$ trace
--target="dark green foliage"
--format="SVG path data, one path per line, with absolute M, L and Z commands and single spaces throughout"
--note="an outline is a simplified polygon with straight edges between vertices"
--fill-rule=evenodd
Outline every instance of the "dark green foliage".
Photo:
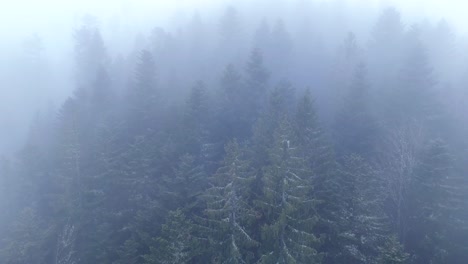
M 274 134 L 271 132 L 277 129 L 282 119 L 285 115 L 289 115 L 294 105 L 294 90 L 289 82 L 280 82 L 270 94 L 266 108 L 254 126 L 254 132 L 253 139 L 255 156 L 254 158 L 256 166 L 262 166 L 269 163 L 268 150 L 274 145 Z
M 294 140 L 292 130 L 287 120 L 283 119 L 274 134 L 274 144 L 270 150 L 271 165 L 265 168 L 263 179 L 264 184 L 263 197 L 257 201 L 257 205 L 261 210 L 264 223 L 262 230 L 262 254 L 259 263 L 320 263 L 321 256 L 317 250 L 320 241 L 313 231 L 318 218 L 315 208 L 316 200 L 310 195 L 313 191 L 313 173 L 308 167 L 305 159 L 297 155 L 297 144 Z
M 442 263 L 446 262 L 448 251 L 443 242 L 446 238 L 447 234 L 448 221 L 447 216 L 451 214 L 451 208 L 446 207 L 448 200 L 453 193 L 448 193 L 452 186 L 448 185 L 447 179 L 452 178 L 453 171 L 452 162 L 446 145 L 441 141 L 437 140 L 429 143 L 422 155 L 421 159 L 421 163 L 416 172 L 416 176 L 412 188 L 412 202 L 411 204 L 412 214 L 407 242 L 406 246 L 412 256 L 411 257 L 413 263 Z
M 19 214 L 18 218 L 11 227 L 6 237 L 4 237 L 2 242 L 3 246 L 0 252 L 0 256 L 6 264 L 38 264 L 47 263 L 52 252 L 46 243 L 50 243 L 53 236 L 53 231 L 52 226 L 50 226 L 40 218 L 34 208 L 26 208 Z
M 259 244 L 252 235 L 250 229 L 255 220 L 258 218 L 258 214 L 252 207 L 250 203 L 251 197 L 251 185 L 254 179 L 251 168 L 245 158 L 244 152 L 237 142 L 235 141 L 227 144 L 225 149 L 226 155 L 223 163 L 211 180 L 212 187 L 208 188 L 201 198 L 206 205 L 204 212 L 204 216 L 198 219 L 197 224 L 198 234 L 209 247 L 209 251 L 205 253 L 205 259 L 215 259 L 221 263 L 253 263 L 255 259 L 255 249 Z
M 167 222 L 162 227 L 161 237 L 155 239 L 155 246 L 151 246 L 151 253 L 144 256 L 145 262 L 143 263 L 152 264 L 169 264 L 190 263 L 191 259 L 196 255 L 197 241 L 195 237 L 193 237 L 193 223 L 185 217 L 182 211 L 179 210 L 168 213 Z
M 376 170 L 371 167 L 364 159 L 356 155 L 352 155 L 345 158 L 341 169 L 343 174 L 344 210 L 340 235 L 342 241 L 343 250 L 338 258 L 340 262 L 345 261 L 348 263 L 375 263 L 380 253 L 380 247 L 384 246 L 387 237 L 390 233 L 390 225 L 384 210 L 383 183 Z
M 342 249 L 339 245 L 340 241 L 338 237 L 339 233 L 339 228 L 343 210 L 343 198 L 339 196 L 343 190 L 340 176 L 336 170 L 337 166 L 334 158 L 334 154 L 332 148 L 328 142 L 320 125 L 313 100 L 309 91 L 307 91 L 299 100 L 293 125 L 294 137 L 297 142 L 297 150 L 298 156 L 303 158 L 311 173 L 310 175 L 314 188 L 313 196 L 316 201 L 316 210 L 319 216 L 318 221 L 314 229 L 315 234 L 321 237 L 322 241 L 318 252 L 326 252 L 324 259 L 324 263 L 333 263 L 335 255 L 339 254 Z
M 202 166 L 197 164 L 194 156 L 186 154 L 181 157 L 177 167 L 174 172 L 165 177 L 165 193 L 163 199 L 167 204 L 167 208 L 184 208 L 185 211 L 190 212 L 196 205 L 198 197 L 205 189 L 208 186 L 206 174 Z
M 409 254 L 405 253 L 403 247 L 395 236 L 390 236 L 387 240 L 384 245 L 380 248 L 381 253 L 377 263 L 380 264 L 401 264 L 410 263 L 408 262 L 409 256 Z
M 325 177 L 334 166 L 334 154 L 332 149 L 319 122 L 318 116 L 316 110 L 314 101 L 309 90 L 307 90 L 303 96 L 299 100 L 295 114 L 293 125 L 294 137 L 297 141 L 297 145 L 301 155 L 307 160 L 308 164 L 314 171 L 318 175 Z

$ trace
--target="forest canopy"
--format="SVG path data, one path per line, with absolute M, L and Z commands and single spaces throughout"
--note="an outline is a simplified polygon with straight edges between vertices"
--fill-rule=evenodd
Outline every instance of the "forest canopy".
M 152 30 L 134 33 L 134 44 L 126 50 L 116 41 L 107 41 L 101 21 L 89 14 L 72 30 L 73 51 L 66 60 L 73 61 L 72 75 L 64 77 L 73 85 L 73 92 L 57 105 L 44 107 L 38 112 L 19 151 L 0 160 L 0 264 L 71 264 L 236 263 L 291 264 L 295 263 L 352 264 L 465 264 L 468 259 L 468 90 L 466 45 L 447 21 L 422 20 L 410 25 L 396 7 L 384 7 L 373 15 L 363 11 L 360 19 L 351 7 L 340 6 L 340 2 L 280 1 L 273 12 L 258 10 L 252 5 L 231 5 L 208 15 L 198 12 L 168 28 L 149 24 Z M 62 72 L 48 69 L 41 36 L 35 35 L 25 42 L 25 62 L 18 73 L 24 87 L 36 87 L 30 95 L 60 89 Z

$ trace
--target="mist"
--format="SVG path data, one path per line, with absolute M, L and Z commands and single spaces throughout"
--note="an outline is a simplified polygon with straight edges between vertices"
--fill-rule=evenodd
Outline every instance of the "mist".
M 348 0 L 243 0 L 236 1 L 194 0 L 45 1 L 18 0 L 4 5 L 0 11 L 0 210 L 0 263 L 12 264 L 147 263 L 355 263 L 388 264 L 466 263 L 468 256 L 468 77 L 468 21 L 463 11 L 468 5 L 458 1 Z
M 155 27 L 160 27 L 174 32 L 181 28 L 196 13 L 204 16 L 207 24 L 213 25 L 228 2 L 206 0 L 202 1 L 181 0 L 177 1 L 149 1 L 145 0 L 133 1 L 124 0 L 116 1 L 51 1 L 34 2 L 27 0 L 22 0 L 9 3 L 0 11 L 1 22 L 0 33 L 3 37 L 0 45 L 2 49 L 0 55 L 3 62 L 0 67 L 5 68 L 1 77 L 3 81 L 1 118 L 3 126 L 0 144 L 0 153 L 8 155 L 17 150 L 26 135 L 29 124 L 37 112 L 61 103 L 75 88 L 72 81 L 73 69 L 73 30 L 83 22 L 83 16 L 92 15 L 96 19 L 104 41 L 114 43 L 105 47 L 115 56 L 122 53 L 127 53 L 133 48 L 138 34 L 149 32 Z M 354 24 L 347 29 L 351 31 L 363 31 L 363 42 L 367 33 L 365 27 L 375 19 L 380 9 L 390 6 L 399 8 L 405 24 L 421 23 L 429 21 L 435 23 L 444 18 L 461 37 L 465 37 L 467 23 L 459 3 L 432 1 L 363 1 L 344 0 L 340 1 L 311 1 L 319 6 L 336 7 L 337 21 L 353 20 Z M 27 41 L 31 42 L 37 36 L 38 46 L 45 72 L 49 70 L 54 73 L 43 81 L 56 83 L 40 87 L 32 88 L 34 82 L 20 84 L 16 79 L 21 68 L 29 67 Z M 236 5 L 246 10 L 246 16 L 253 18 L 268 17 L 272 19 L 290 14 L 300 1 L 289 3 L 282 1 L 257 1 L 253 3 L 246 1 L 236 1 Z M 458 47 L 464 47 L 464 41 Z M 341 13 L 347 17 L 339 17 Z

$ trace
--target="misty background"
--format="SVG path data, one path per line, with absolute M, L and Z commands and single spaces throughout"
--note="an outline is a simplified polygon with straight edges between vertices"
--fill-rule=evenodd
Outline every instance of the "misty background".
M 59 106 L 72 92 L 75 87 L 73 73 L 73 30 L 80 26 L 84 16 L 89 15 L 95 17 L 105 43 L 113 43 L 106 46 L 111 56 L 126 54 L 135 48 L 136 42 L 155 27 L 160 27 L 170 32 L 178 32 L 198 13 L 207 27 L 217 27 L 219 15 L 229 3 L 228 1 L 200 0 L 154 1 L 148 0 L 90 1 L 56 1 L 52 0 L 38 1 L 20 0 L 12 2 L 5 3 L 0 11 L 0 34 L 2 38 L 0 45 L 0 78 L 2 82 L 0 104 L 0 154 L 9 155 L 18 150 L 25 138 L 29 126 L 36 114 Z M 315 14 L 312 20 L 321 21 L 321 17 L 328 16 L 325 27 L 332 27 L 346 26 L 339 29 L 341 33 L 335 31 L 331 36 L 339 39 L 342 32 L 351 31 L 356 33 L 360 42 L 365 46 L 368 38 L 368 29 L 374 22 L 382 8 L 396 6 L 402 14 L 403 21 L 408 26 L 414 23 L 436 23 L 442 19 L 446 20 L 453 33 L 453 48 L 460 52 L 468 46 L 468 42 L 466 36 L 468 25 L 464 11 L 468 4 L 456 0 L 444 1 L 431 0 L 395 1 L 361 0 L 331 0 L 329 1 L 308 1 L 327 10 L 331 14 Z M 286 24 L 298 23 L 295 17 L 287 16 L 304 1 L 242 1 L 235 1 L 235 5 L 244 10 L 242 16 L 249 19 L 242 25 L 246 31 L 251 31 L 264 17 L 273 20 L 283 16 Z M 326 48 L 330 52 L 335 51 L 338 45 L 334 38 Z M 462 56 L 455 56 L 459 61 L 448 60 L 455 66 L 466 58 Z M 24 71 L 30 71 L 30 77 L 24 78 Z

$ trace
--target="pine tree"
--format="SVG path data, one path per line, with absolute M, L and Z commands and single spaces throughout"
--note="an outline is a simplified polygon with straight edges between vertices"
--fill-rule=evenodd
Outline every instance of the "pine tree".
M 449 194 L 445 182 L 453 172 L 452 162 L 446 145 L 441 140 L 431 141 L 424 151 L 421 158 L 421 163 L 416 172 L 416 176 L 411 187 L 411 206 L 412 216 L 410 220 L 409 232 L 405 246 L 411 254 L 413 263 L 445 263 L 448 253 L 447 248 L 443 247 L 444 240 L 450 239 L 447 235 L 446 231 L 447 227 L 446 215 L 451 213 L 443 207 L 449 198 Z
M 155 62 L 152 54 L 148 50 L 143 50 L 140 54 L 138 63 L 135 69 L 135 74 L 133 82 L 128 92 L 128 121 L 127 127 L 130 131 L 128 132 L 133 135 L 144 135 L 155 129 L 157 124 L 157 110 L 159 105 L 158 96 Z
M 197 228 L 200 238 L 206 239 L 209 243 L 209 251 L 205 253 L 208 255 L 207 259 L 215 260 L 221 263 L 253 263 L 255 259 L 255 249 L 259 243 L 253 238 L 249 228 L 257 217 L 257 215 L 250 204 L 251 194 L 251 185 L 254 179 L 252 172 L 241 148 L 235 140 L 226 145 L 226 155 L 222 166 L 218 169 L 217 173 L 213 176 L 212 185 L 200 198 L 206 203 L 205 216 L 201 218 L 197 218 Z
M 1 201 L 0 202 L 0 210 L 4 213 L 0 216 L 0 220 L 4 222 L 8 221 L 11 216 L 12 212 L 14 209 L 15 202 L 14 197 L 14 190 L 16 189 L 14 185 L 12 167 L 11 162 L 5 157 L 0 157 L 0 197 Z M 0 235 L 4 230 L 3 225 L 0 229 Z
M 220 86 L 218 94 L 219 99 L 217 115 L 216 117 L 217 121 L 215 132 L 217 138 L 224 144 L 235 137 L 241 140 L 246 139 L 250 133 L 249 114 L 244 104 L 242 77 L 234 65 L 230 64 L 225 68 L 220 80 Z
M 199 165 L 195 157 L 189 154 L 184 154 L 180 159 L 176 167 L 170 175 L 167 175 L 164 179 L 165 183 L 164 190 L 165 188 L 165 193 L 162 198 L 166 203 L 168 208 L 178 209 L 179 208 L 186 213 L 192 213 L 196 206 L 199 195 L 204 191 L 207 186 L 207 180 L 206 173 L 202 165 Z
M 334 156 L 333 150 L 327 140 L 325 134 L 320 125 L 313 100 L 309 91 L 306 92 L 299 101 L 295 115 L 294 126 L 294 137 L 298 143 L 297 146 L 298 155 L 306 161 L 307 166 L 311 172 L 311 176 L 314 188 L 314 192 L 311 194 L 317 201 L 316 210 L 319 217 L 318 222 L 314 228 L 314 232 L 321 237 L 323 243 L 320 244 L 319 252 L 326 252 L 324 259 L 324 263 L 334 263 L 334 258 L 339 255 L 342 249 L 339 236 L 342 223 L 343 199 L 340 194 L 343 192 L 342 178 L 336 169 L 337 167 Z
M 395 236 L 391 236 L 393 237 L 388 238 L 385 244 L 380 249 L 381 253 L 379 258 L 377 262 L 379 264 L 401 264 L 410 263 L 408 262 L 409 256 L 409 254 L 405 253 L 403 247 L 398 240 L 399 239 Z
M 308 89 L 299 100 L 295 114 L 293 125 L 294 131 L 294 136 L 298 142 L 297 146 L 300 148 L 301 155 L 307 160 L 308 164 L 314 171 L 317 175 L 329 172 L 330 167 L 333 167 L 334 154 L 331 147 L 329 145 L 324 132 L 319 122 L 318 115 L 317 115 L 315 103 L 309 90 Z
M 91 97 L 91 102 L 93 109 L 96 113 L 101 113 L 104 111 L 109 111 L 112 102 L 114 98 L 113 97 L 114 94 L 112 90 L 111 81 L 108 73 L 106 69 L 101 67 L 96 74 L 95 80 L 92 86 Z
M 344 207 L 343 222 L 341 227 L 340 238 L 343 247 L 343 251 L 338 257 L 339 262 L 356 263 L 375 263 L 381 252 L 380 247 L 385 247 L 386 238 L 390 233 L 390 225 L 384 210 L 383 184 L 376 170 L 369 165 L 363 158 L 357 155 L 352 155 L 346 157 L 341 168 L 343 175 L 343 195 Z
M 344 99 L 350 93 L 349 88 L 350 88 L 355 76 L 356 69 L 362 56 L 361 48 L 358 44 L 354 33 L 350 32 L 345 39 L 339 48 L 336 53 L 336 57 L 333 63 L 330 75 L 330 88 L 327 95 L 329 96 L 327 102 L 331 116 L 335 116 L 340 109 L 341 104 Z
M 272 77 L 276 80 L 280 80 L 289 77 L 290 73 L 290 69 L 292 65 L 293 53 L 293 43 L 292 38 L 286 27 L 286 26 L 283 20 L 279 19 L 276 23 L 271 33 L 270 43 L 268 52 L 268 56 L 266 58 L 267 64 L 271 68 L 272 72 Z
M 336 118 L 335 129 L 337 137 L 336 142 L 336 148 L 341 155 L 351 154 L 352 153 L 360 155 L 363 157 L 372 157 L 375 153 L 376 144 L 378 129 L 377 123 L 372 114 L 369 103 L 370 99 L 369 92 L 369 86 L 366 79 L 366 67 L 362 64 L 357 67 L 354 79 L 350 85 L 348 94 L 343 103 L 343 106 Z
M 186 103 L 186 109 L 184 119 L 184 139 L 187 143 L 183 145 L 187 152 L 198 157 L 202 155 L 203 149 L 207 147 L 209 136 L 209 123 L 211 118 L 210 116 L 208 96 L 205 88 L 203 82 L 197 82 L 192 88 L 188 99 Z
M 161 237 L 155 238 L 156 242 L 154 247 L 151 247 L 151 253 L 144 256 L 145 264 L 168 264 L 191 263 L 191 261 L 197 253 L 196 249 L 199 247 L 197 241 L 193 235 L 194 229 L 193 222 L 186 218 L 180 209 L 169 213 L 167 218 L 167 222 L 162 227 Z
M 273 91 L 270 92 L 268 103 L 254 126 L 254 132 L 252 140 L 254 144 L 253 149 L 254 147 L 255 156 L 254 158 L 255 166 L 259 168 L 269 163 L 268 151 L 274 144 L 273 135 L 272 131 L 274 131 L 278 128 L 282 118 L 291 114 L 293 108 L 295 104 L 294 89 L 289 82 L 285 81 L 278 84 Z
M 468 201 L 468 183 L 463 171 L 457 166 L 453 172 L 446 176 L 442 183 L 442 187 L 447 197 L 446 201 L 442 201 L 440 205 L 443 216 L 442 222 L 446 231 L 444 238 L 442 247 L 447 249 L 447 257 L 444 261 L 451 263 L 462 264 L 468 256 Z
M 318 219 L 315 208 L 316 201 L 311 194 L 313 192 L 312 173 L 307 166 L 307 160 L 297 155 L 297 146 L 289 123 L 284 118 L 279 127 L 275 132 L 274 143 L 270 153 L 271 165 L 265 168 L 263 179 L 264 185 L 263 195 L 256 203 L 261 210 L 264 223 L 262 230 L 262 243 L 260 263 L 320 263 L 322 257 L 318 252 L 319 238 L 313 233 L 314 227 Z
M 390 90 L 388 102 L 387 116 L 392 124 L 397 125 L 420 122 L 427 128 L 431 128 L 426 125 L 433 124 L 440 116 L 440 107 L 436 101 L 434 88 L 436 83 L 433 74 L 433 70 L 430 64 L 426 53 L 426 49 L 420 39 L 420 31 L 416 26 L 409 32 L 405 55 L 402 66 L 400 70 L 398 82 L 397 86 Z
M 371 55 L 370 68 L 374 70 L 372 76 L 374 76 L 376 81 L 379 81 L 375 85 L 383 84 L 385 88 L 389 88 L 393 82 L 385 84 L 385 82 L 395 78 L 398 74 L 398 70 L 401 65 L 401 61 L 402 55 L 401 50 L 403 43 L 405 27 L 402 21 L 401 15 L 398 10 L 393 7 L 390 7 L 383 10 L 378 19 L 371 33 L 371 40 L 369 48 Z M 376 70 L 373 66 L 377 66 Z M 389 75 L 386 78 L 385 75 Z
M 379 116 L 385 117 L 388 111 L 392 106 L 388 107 L 389 103 L 389 97 L 393 89 L 400 86 L 398 80 L 401 68 L 404 63 L 404 46 L 405 26 L 402 21 L 401 14 L 394 7 L 390 7 L 383 10 L 378 19 L 371 33 L 371 39 L 369 47 L 369 80 L 372 84 L 374 89 L 372 95 L 375 99 L 374 103 Z
M 47 247 L 53 235 L 53 226 L 49 225 L 40 218 L 35 208 L 28 207 L 23 209 L 18 218 L 11 226 L 7 236 L 3 238 L 2 244 L 4 244 L 0 253 L 0 260 L 7 264 L 37 264 L 46 263 L 50 260 L 51 248 Z
M 251 54 L 249 60 L 247 64 L 245 75 L 245 84 L 244 90 L 242 93 L 242 97 L 245 102 L 245 107 L 247 108 L 249 116 L 248 123 L 250 126 L 253 125 L 255 118 L 259 115 L 265 104 L 267 96 L 269 77 L 269 73 L 266 69 L 264 65 L 264 61 L 262 53 L 259 49 L 254 49 Z
M 79 88 L 89 91 L 90 86 L 94 80 L 99 68 L 108 66 L 108 56 L 97 24 L 97 19 L 88 15 L 83 18 L 83 22 L 81 26 L 75 30 L 74 34 L 75 46 L 74 48 L 76 65 L 76 80 Z

